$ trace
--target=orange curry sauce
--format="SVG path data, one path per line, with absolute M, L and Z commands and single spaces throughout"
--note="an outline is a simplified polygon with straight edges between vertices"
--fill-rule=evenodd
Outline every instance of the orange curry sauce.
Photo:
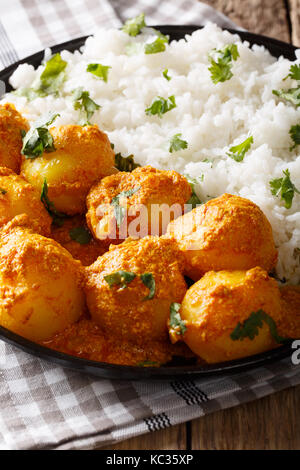
M 181 356 L 187 358 L 195 357 L 184 343 L 177 343 L 173 345 L 168 341 L 152 341 L 147 343 L 135 344 L 128 341 L 121 341 L 119 337 L 105 335 L 99 326 L 86 316 L 69 327 L 63 332 L 58 334 L 50 340 L 41 344 L 55 350 L 86 359 L 103 362 L 122 365 L 145 366 L 158 366 L 170 362 L 174 356 Z M 299 298 L 300 286 L 284 286 L 281 290 L 283 304 L 282 317 L 282 321 L 277 325 L 279 334 L 286 338 L 300 338 L 300 307 Z
M 147 343 L 135 344 L 126 341 L 122 341 L 117 337 L 105 335 L 97 324 L 88 318 L 84 317 L 76 323 L 72 325 L 63 332 L 57 335 L 52 339 L 41 344 L 55 350 L 79 357 L 96 361 L 122 365 L 145 366 L 159 366 L 172 360 L 173 356 L 193 357 L 193 355 L 183 343 L 177 343 L 177 345 L 172 345 L 168 340 L 164 341 L 152 341 Z

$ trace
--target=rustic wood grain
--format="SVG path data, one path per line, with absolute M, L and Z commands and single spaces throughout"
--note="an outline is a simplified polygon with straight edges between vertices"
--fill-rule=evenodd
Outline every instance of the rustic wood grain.
M 290 15 L 292 30 L 292 43 L 297 46 L 300 46 L 300 0 L 289 0 L 289 5 Z
M 238 25 L 252 32 L 269 36 L 288 42 L 291 40 L 286 7 L 285 0 L 201 0 L 204 2 L 215 8 L 226 15 Z M 291 2 L 297 3 L 299 8 L 299 0 L 291 0 Z
M 300 386 L 298 386 L 241 406 L 221 411 L 192 422 L 192 449 L 241 450 L 273 450 L 277 449 L 300 450 Z
M 121 442 L 113 446 L 102 448 L 102 450 L 163 450 L 186 450 L 186 426 L 187 425 L 183 424 L 152 433 L 147 434 Z

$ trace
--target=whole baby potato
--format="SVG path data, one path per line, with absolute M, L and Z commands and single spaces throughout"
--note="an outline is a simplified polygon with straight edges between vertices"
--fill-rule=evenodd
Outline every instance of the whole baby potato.
M 22 175 L 41 193 L 45 179 L 48 186 L 48 198 L 54 205 L 57 211 L 70 215 L 85 213 L 85 199 L 92 185 L 101 178 L 115 172 L 114 163 L 114 154 L 107 136 L 96 126 L 65 125 L 51 128 L 50 132 L 54 140 L 55 151 L 49 153 L 45 152 L 39 157 L 32 159 L 23 159 L 21 170 Z
M 185 257 L 185 274 L 196 282 L 206 271 L 233 270 L 246 270 L 254 267 L 260 266 L 269 272 L 273 269 L 277 260 L 277 251 L 275 247 L 271 226 L 267 218 L 258 206 L 249 200 L 241 197 L 228 194 L 224 194 L 220 197 L 213 199 L 171 222 L 168 227 L 167 236 L 176 240 Z
M 159 170 L 150 166 L 136 168 L 131 172 L 120 172 L 102 179 L 91 188 L 87 198 L 87 205 L 88 211 L 86 215 L 88 225 L 95 238 L 100 239 L 102 244 L 108 247 L 110 243 L 118 244 L 128 237 L 141 238 L 147 235 L 161 235 L 165 233 L 169 222 L 183 213 L 184 205 L 191 196 L 191 189 L 186 177 L 173 170 Z M 116 208 L 114 203 L 117 199 L 119 209 L 124 211 L 123 221 L 117 223 L 116 216 Z M 105 208 L 102 214 L 98 212 L 101 206 Z
M 75 261 L 67 251 L 53 240 L 44 237 L 32 231 L 30 227 L 31 222 L 25 214 L 15 218 L 2 228 L 0 232 L 0 324 L 6 328 L 28 339 L 39 342 L 47 340 L 79 319 L 84 310 L 85 304 L 83 289 L 83 269 L 80 261 Z
M 7 167 L 18 173 L 20 172 L 22 144 L 23 145 L 21 132 L 23 131 L 27 132 L 29 128 L 29 125 L 26 119 L 15 109 L 14 105 L 10 103 L 0 105 L 0 166 Z
M 276 347 L 277 343 L 271 333 L 269 324 L 263 319 L 261 327 L 257 327 L 257 334 L 252 337 L 248 336 L 237 338 L 233 333 L 239 325 L 244 328 L 244 322 L 251 318 L 253 322 L 257 318 L 264 318 L 266 313 L 277 325 L 281 320 L 281 303 L 280 292 L 275 280 L 269 276 L 262 268 L 257 267 L 246 271 L 230 271 L 208 272 L 197 282 L 190 287 L 183 300 L 180 311 L 181 320 L 185 323 L 186 330 L 183 335 L 183 339 L 193 352 L 209 363 L 214 363 L 236 359 L 259 353 Z M 253 333 L 253 327 L 248 323 L 248 332 Z
M 8 168 L 0 167 L 0 227 L 18 215 L 25 214 L 32 220 L 33 226 L 37 228 L 38 233 L 46 236 L 50 235 L 52 219 L 51 218 L 41 201 L 40 195 L 36 189 L 21 176 L 16 174 Z
M 86 270 L 87 277 L 85 289 L 88 308 L 92 318 L 107 334 L 116 337 L 116 341 L 123 339 L 137 343 L 143 343 L 153 340 L 168 340 L 168 334 L 167 323 L 170 312 L 170 307 L 173 302 L 181 302 L 186 292 L 186 286 L 182 271 L 182 257 L 174 241 L 155 237 L 148 236 L 138 240 L 128 240 L 119 245 L 111 245 L 110 250 L 100 257 L 90 266 Z

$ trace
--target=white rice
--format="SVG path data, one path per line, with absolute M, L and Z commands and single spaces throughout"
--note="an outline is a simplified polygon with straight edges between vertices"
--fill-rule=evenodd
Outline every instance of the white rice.
M 285 58 L 275 59 L 264 47 L 256 46 L 250 48 L 248 42 L 241 42 L 239 36 L 221 31 L 215 24 L 209 24 L 204 28 L 179 41 L 172 41 L 165 52 L 148 55 L 144 54 L 142 44 L 146 41 L 153 41 L 153 31 L 149 30 L 133 39 L 120 30 L 101 30 L 93 37 L 88 38 L 81 52 L 77 51 L 73 54 L 67 51 L 61 53 L 62 58 L 68 62 L 67 69 L 68 78 L 64 84 L 61 97 L 50 96 L 27 102 L 26 98 L 7 93 L 2 102 L 11 102 L 32 122 L 40 115 L 54 110 L 61 114 L 54 125 L 77 123 L 79 113 L 73 109 L 71 91 L 81 85 L 101 107 L 90 120 L 107 133 L 117 152 L 121 152 L 124 156 L 133 153 L 137 162 L 143 165 L 149 164 L 160 169 L 173 169 L 196 178 L 204 174 L 203 181 L 196 186 L 197 193 L 202 202 L 226 192 L 236 194 L 250 199 L 260 206 L 272 224 L 276 244 L 279 250 L 277 275 L 295 284 L 300 282 L 300 257 L 297 248 L 300 248 L 300 196 L 295 194 L 291 210 L 287 210 L 282 200 L 271 194 L 269 183 L 271 179 L 283 176 L 282 171 L 289 169 L 292 181 L 300 191 L 300 148 L 290 153 L 291 140 L 289 130 L 291 126 L 300 123 L 300 110 L 281 101 L 272 94 L 273 89 L 288 88 L 296 84 L 290 79 L 282 81 L 288 75 L 291 62 Z M 233 64 L 233 77 L 224 83 L 214 84 L 210 78 L 208 53 L 214 48 L 221 48 L 230 43 L 237 43 L 240 56 Z M 14 88 L 29 86 L 38 78 L 43 67 L 36 70 L 30 65 L 25 64 L 18 67 L 9 81 Z M 160 118 L 156 116 L 146 116 L 145 110 L 156 95 L 166 98 L 171 95 L 175 96 L 177 107 Z M 225 154 L 231 146 L 242 142 L 249 135 L 253 135 L 254 143 L 242 162 L 238 163 Z M 86 71 L 86 65 L 95 62 L 111 66 L 107 84 Z M 178 132 L 188 143 L 188 149 L 169 154 L 169 139 Z M 172 79 L 168 82 L 161 73 L 167 68 Z M 300 50 L 295 63 L 300 63 Z M 47 49 L 46 58 L 51 53 Z M 213 162 L 203 162 L 206 158 Z

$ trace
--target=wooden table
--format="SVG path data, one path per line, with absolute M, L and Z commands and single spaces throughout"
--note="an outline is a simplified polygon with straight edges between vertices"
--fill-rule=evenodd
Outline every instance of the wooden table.
M 106 449 L 124 450 L 145 449 L 155 450 L 225 449 L 300 449 L 300 385 L 253 402 L 209 415 L 191 422 L 128 440 Z M 300 46 L 300 0 L 204 0 L 204 2 L 214 7 L 228 16 L 237 24 L 252 32 L 263 34 Z

